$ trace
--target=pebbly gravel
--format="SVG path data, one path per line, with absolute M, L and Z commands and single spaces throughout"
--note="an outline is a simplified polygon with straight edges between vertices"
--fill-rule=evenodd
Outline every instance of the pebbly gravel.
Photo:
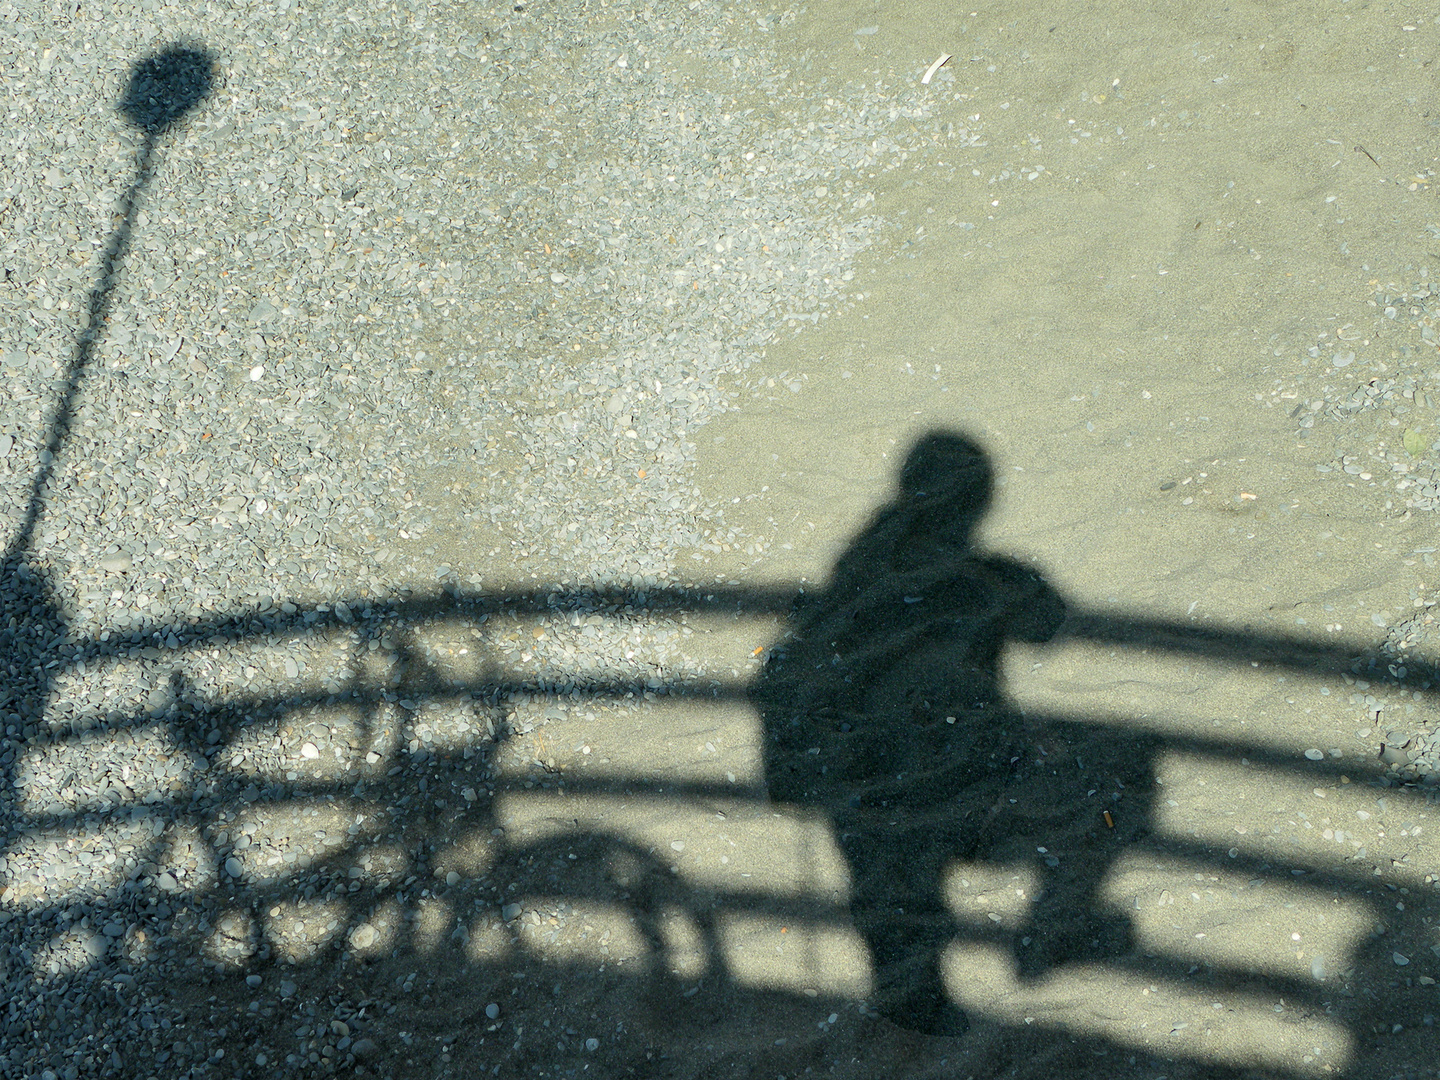
M 1276 397 L 1283 404 L 1295 401 L 1289 412 L 1299 439 L 1324 449 L 1329 457 L 1315 469 L 1353 487 L 1361 486 L 1385 497 L 1383 512 L 1399 520 L 1440 511 L 1440 434 L 1428 421 L 1440 393 L 1440 303 L 1434 285 L 1423 270 L 1419 279 L 1403 285 L 1386 283 L 1366 302 L 1369 318 L 1347 322 L 1322 332 L 1315 344 L 1302 349 L 1301 363 L 1313 373 L 1289 386 L 1277 381 Z M 1377 613 L 1371 618 L 1382 634 L 1378 659 L 1354 670 L 1349 701 L 1363 719 L 1355 739 L 1371 747 L 1384 771 L 1383 782 L 1433 789 L 1440 785 L 1440 729 L 1422 694 L 1431 684 L 1403 688 L 1387 684 L 1440 657 L 1440 634 L 1435 611 L 1440 593 L 1417 588 L 1410 593 L 1411 609 L 1396 616 Z M 1435 546 L 1423 546 L 1410 555 L 1426 568 L 1435 566 Z
M 6 546 L 0 577 L 3 876 L 0 896 L 3 1074 L 28 1078 L 356 1075 L 411 1040 L 386 1022 L 396 1005 L 321 991 L 274 968 L 373 952 L 394 939 L 394 908 L 431 894 L 510 923 L 499 885 L 430 866 L 427 836 L 494 825 L 490 802 L 502 767 L 550 785 L 574 751 L 528 737 L 569 715 L 622 712 L 647 697 L 742 674 L 695 649 L 678 585 L 729 580 L 708 562 L 746 539 L 695 489 L 694 437 L 773 338 L 856 302 L 854 260 L 889 227 L 873 214 L 870 181 L 911 158 L 974 146 L 950 77 L 838 87 L 777 67 L 766 39 L 787 19 L 717 3 L 519 5 L 510 3 L 181 5 L 149 1 L 96 6 L 0 2 L 0 270 L 0 514 Z M 181 90 L 158 58 L 171 45 L 187 51 Z M 577 1033 L 577 1055 L 600 1044 Z

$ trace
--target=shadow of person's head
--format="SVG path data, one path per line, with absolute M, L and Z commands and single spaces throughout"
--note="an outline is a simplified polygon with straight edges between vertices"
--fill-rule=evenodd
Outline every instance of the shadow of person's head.
M 931 431 L 919 439 L 908 454 L 899 474 L 899 486 L 902 498 L 911 499 L 944 500 L 967 508 L 975 516 L 982 516 L 989 505 L 993 486 L 991 466 L 987 452 L 970 438 L 956 432 L 942 429 Z
M 836 567 L 842 581 L 849 573 L 859 572 L 867 579 L 879 568 L 905 572 L 936 560 L 964 556 L 971 544 L 974 531 L 990 508 L 993 489 L 993 469 L 987 452 L 973 439 L 953 431 L 938 429 L 925 434 L 913 445 L 898 475 L 896 493 Z

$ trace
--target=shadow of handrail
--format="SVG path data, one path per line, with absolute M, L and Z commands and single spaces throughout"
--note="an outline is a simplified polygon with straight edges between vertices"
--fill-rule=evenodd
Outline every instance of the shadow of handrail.
M 559 587 L 539 589 L 446 590 L 418 598 L 388 601 L 355 596 L 337 597 L 320 607 L 298 608 L 291 614 L 253 606 L 203 621 L 141 624 L 122 636 L 134 641 L 175 636 L 183 646 L 238 641 L 251 636 L 257 628 L 280 633 L 343 628 L 351 624 L 334 610 L 341 603 L 350 611 L 369 609 L 374 619 L 411 623 L 447 615 L 504 611 L 537 615 L 558 610 L 622 610 L 635 615 L 699 615 L 784 616 L 807 591 L 799 584 L 793 589 L 684 585 L 642 589 Z M 1177 656 L 1223 664 L 1256 663 L 1321 678 L 1361 675 L 1374 683 L 1427 692 L 1440 683 L 1440 669 L 1422 659 L 1407 659 L 1403 676 L 1389 670 L 1395 661 L 1379 648 L 1355 642 L 1332 643 L 1296 636 L 1189 624 L 1123 611 L 1089 611 L 1082 609 L 1071 611 L 1055 638 L 1152 649 Z M 119 647 L 94 644 L 92 656 L 103 655 Z M 723 690 L 726 695 L 744 692 L 740 683 Z
M 349 633 L 363 640 L 386 629 L 505 611 L 543 615 L 570 610 L 654 617 L 745 614 L 762 618 L 787 612 L 799 592 L 729 588 L 646 590 L 644 603 L 634 590 L 459 590 L 401 601 L 344 600 L 349 619 L 335 602 L 290 613 L 249 610 L 186 626 L 155 623 L 135 629 L 123 638 L 79 643 L 59 667 L 128 655 L 142 644 L 173 636 L 174 645 L 159 653 L 161 666 L 220 642 L 241 643 L 277 633 Z M 209 763 L 205 777 L 222 797 L 252 780 L 221 765 L 233 735 L 247 724 L 336 705 L 365 714 L 405 698 L 414 707 L 464 701 L 498 702 L 545 687 L 517 672 L 449 682 L 422 668 L 402 687 L 355 681 L 338 695 L 322 691 L 232 694 L 209 703 L 191 699 L 177 715 L 141 712 L 111 722 L 94 715 L 91 727 L 35 743 L 59 747 L 98 731 L 160 725 L 177 734 L 183 746 Z M 1190 627 L 1161 620 L 1079 612 L 1068 618 L 1060 635 L 1075 640 L 1144 648 L 1221 664 L 1249 663 L 1258 657 L 1277 668 L 1322 677 L 1381 667 L 1371 678 L 1419 688 L 1430 672 L 1424 667 L 1403 679 L 1391 675 L 1377 651 L 1274 635 Z M 1280 866 L 1248 849 L 1228 858 L 1211 845 L 1179 836 L 1153 834 L 1128 841 L 1128 853 L 1173 859 L 1280 883 L 1297 895 L 1334 896 L 1376 909 L 1375 880 L 1367 864 L 1291 860 Z M 1300 753 L 1221 734 L 1144 733 L 1133 718 L 1089 717 L 1085 723 L 1159 740 L 1167 751 L 1229 764 L 1245 756 L 1255 768 L 1303 775 L 1316 784 L 1379 778 L 1379 767 L 1304 759 Z M 767 800 L 762 786 L 683 779 L 574 775 L 554 778 L 549 785 L 574 800 L 661 800 L 678 805 L 759 805 Z M 814 899 L 711 889 L 703 911 L 672 883 L 663 894 L 701 922 L 706 950 L 717 955 L 712 910 L 731 918 L 765 918 L 826 932 L 845 927 L 845 911 Z M 414 793 L 415 775 L 409 768 L 393 779 L 382 772 L 408 756 L 405 748 L 381 763 L 382 775 L 278 783 L 261 793 L 253 812 L 295 801 L 393 806 Z M 659 698 L 738 703 L 750 693 L 744 680 L 658 687 L 641 678 L 567 679 L 566 697 L 598 701 L 655 693 Z M 1275 971 L 1261 974 L 1220 964 L 1206 971 L 1209 987 L 1246 996 L 1279 996 L 1299 1008 L 1322 1014 L 1334 997 L 1330 988 Z M 608 858 L 625 846 L 586 826 L 554 845 L 504 842 L 490 873 L 525 880 L 524 864 L 562 846 L 596 844 L 597 857 Z M 1184 984 L 1195 976 L 1187 957 L 1161 955 L 1150 958 L 1116 956 L 1105 961 L 1114 974 Z M 195 801 L 184 791 L 134 808 L 171 826 L 196 827 L 213 841 L 219 826 L 195 818 Z M 359 926 L 376 905 L 408 893 L 391 883 L 345 894 L 343 926 Z M 955 942 L 1001 950 L 1012 944 L 1012 933 L 986 921 L 956 917 Z M 356 855 L 349 844 L 324 860 L 304 866 L 305 877 L 344 882 Z M 68 832 L 89 809 L 30 817 L 24 828 L 33 836 Z M 246 886 L 247 905 L 258 911 L 291 896 L 290 874 L 272 883 Z M 661 901 L 654 898 L 651 908 L 634 909 L 652 953 L 658 949 Z M 400 825 L 421 847 L 437 835 L 438 823 L 422 813 Z M 463 769 L 469 760 L 458 750 L 426 760 L 427 776 Z M 488 802 L 537 794 L 516 778 L 493 783 Z M 637 985 L 683 992 L 653 955 L 649 973 Z M 734 975 L 712 960 L 707 984 L 740 994 Z M 1075 720 L 1031 712 L 1028 718 L 1043 727 L 1074 726 Z M 594 898 L 584 888 L 570 889 L 561 881 L 557 894 L 577 904 Z M 221 730 L 221 741 L 209 745 L 202 734 Z M 224 856 L 213 855 L 217 876 Z M 1217 1065 L 1212 1075 L 1231 1075 Z

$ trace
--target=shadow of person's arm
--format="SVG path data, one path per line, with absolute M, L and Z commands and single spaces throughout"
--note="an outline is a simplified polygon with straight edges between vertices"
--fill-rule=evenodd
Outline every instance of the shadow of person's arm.
M 992 592 L 1003 606 L 1006 613 L 1004 618 L 1005 636 L 1010 639 L 1037 644 L 1049 642 L 1057 635 L 1067 618 L 1068 608 L 1062 596 L 1034 569 L 1009 559 L 986 559 L 977 563 L 982 573 L 990 580 Z

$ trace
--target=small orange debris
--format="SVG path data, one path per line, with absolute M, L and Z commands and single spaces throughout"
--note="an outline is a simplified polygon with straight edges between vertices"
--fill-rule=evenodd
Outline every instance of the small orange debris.
M 638 470 L 637 475 L 639 479 L 643 479 L 647 477 L 647 473 L 645 469 L 642 468 Z
M 1110 810 L 1104 810 L 1102 813 L 1107 827 L 1114 829 L 1114 820 Z
M 763 646 L 757 647 L 752 651 L 752 658 L 756 658 L 762 655 L 764 651 L 764 647 Z

